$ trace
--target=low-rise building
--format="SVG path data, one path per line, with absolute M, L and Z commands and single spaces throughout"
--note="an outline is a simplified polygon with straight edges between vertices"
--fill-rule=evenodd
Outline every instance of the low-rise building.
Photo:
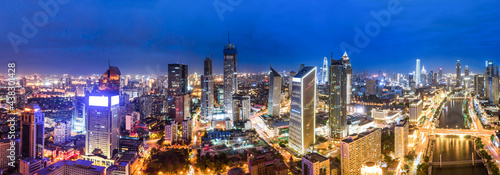
M 47 167 L 36 172 L 35 175 L 104 175 L 105 173 L 105 167 L 92 165 L 94 163 L 92 162 L 79 159 L 79 160 L 74 161 L 66 160 L 57 162 Z
M 317 153 L 311 153 L 304 155 L 302 158 L 302 169 L 303 175 L 329 175 L 330 173 L 330 160 L 327 158 Z

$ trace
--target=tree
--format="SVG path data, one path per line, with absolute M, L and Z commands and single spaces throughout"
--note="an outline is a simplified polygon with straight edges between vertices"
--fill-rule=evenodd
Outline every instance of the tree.
M 424 156 L 424 162 L 428 163 L 429 161 L 429 156 Z
M 491 136 L 491 140 L 493 143 L 495 139 L 495 135 L 493 133 Z

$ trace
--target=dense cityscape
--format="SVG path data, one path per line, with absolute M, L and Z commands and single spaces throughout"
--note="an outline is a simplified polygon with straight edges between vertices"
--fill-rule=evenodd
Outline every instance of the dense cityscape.
M 494 31 L 500 29 L 498 5 L 479 2 L 467 2 L 444 6 L 443 2 L 390 0 L 386 2 L 351 1 L 339 2 L 253 2 L 241 0 L 215 0 L 210 2 L 130 1 L 82 1 L 44 0 L 29 2 L 7 0 L 0 15 L 0 57 L 2 61 L 0 76 L 0 175 L 296 175 L 500 175 L 500 74 L 497 48 L 500 40 Z

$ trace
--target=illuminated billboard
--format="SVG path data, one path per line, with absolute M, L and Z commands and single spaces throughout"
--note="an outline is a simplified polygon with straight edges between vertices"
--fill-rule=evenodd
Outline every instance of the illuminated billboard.
M 119 95 L 114 95 L 116 96 L 112 96 L 111 99 L 111 106 L 119 104 Z
M 97 106 L 108 107 L 108 97 L 104 96 L 89 96 L 89 106 Z

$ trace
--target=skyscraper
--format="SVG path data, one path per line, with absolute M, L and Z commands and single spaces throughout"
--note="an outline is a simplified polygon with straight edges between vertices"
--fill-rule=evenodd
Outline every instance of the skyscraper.
M 485 90 L 485 95 L 491 103 L 493 100 L 493 79 L 494 75 L 495 77 L 493 61 L 486 61 L 486 65 L 484 77 L 484 81 L 485 85 L 484 84 Z
M 201 99 L 201 116 L 202 120 L 207 121 L 211 121 L 212 119 L 214 107 L 214 88 L 212 72 L 212 59 L 210 58 L 206 58 L 204 62 L 204 75 L 201 76 L 201 92 L 202 90 Z
M 363 165 L 367 162 L 373 162 L 377 164 L 380 164 L 382 156 L 381 151 L 381 128 L 369 128 L 368 131 L 359 134 L 354 136 L 350 136 L 347 138 L 341 141 L 340 149 L 341 161 L 341 175 L 357 175 L 361 174 L 361 169 Z
M 233 95 L 238 92 L 237 68 L 237 50 L 235 46 L 229 42 L 228 38 L 228 43 L 225 47 L 223 51 L 224 55 L 224 75 L 223 79 L 224 83 L 224 102 L 223 107 L 224 111 L 228 116 L 232 116 L 233 102 Z
M 110 159 L 113 157 L 114 150 L 118 148 L 119 140 L 119 118 L 120 114 L 119 105 L 120 98 L 119 97 L 120 92 L 119 88 L 100 88 L 103 87 L 119 87 L 121 73 L 118 68 L 114 66 L 110 66 L 108 70 L 102 75 L 99 87 L 99 91 L 94 92 L 88 97 L 86 127 L 86 143 L 85 152 L 87 156 L 96 155 L 100 155 Z
M 327 83 L 328 79 L 328 61 L 327 57 L 324 57 L 322 70 L 321 74 L 322 76 L 320 82 L 321 83 L 323 84 Z
M 55 123 L 53 134 L 54 132 L 54 144 L 65 144 L 65 143 L 70 141 L 71 133 L 71 122 L 69 121 L 59 121 Z
M 299 153 L 303 154 L 309 150 L 311 145 L 315 143 L 315 134 L 314 132 L 315 128 L 316 88 L 316 75 L 317 71 L 316 67 L 304 67 L 294 76 L 293 81 L 291 103 L 289 133 L 290 147 Z
M 38 104 L 32 103 L 28 104 L 22 113 L 21 118 L 21 129 L 20 150 L 21 158 L 39 159 L 43 158 L 44 146 L 44 130 L 45 132 L 44 126 L 45 114 L 41 110 Z
M 334 60 L 332 57 L 330 66 L 329 95 L 329 126 L 330 132 L 329 137 L 333 138 L 340 139 L 348 135 L 346 128 L 347 124 L 346 115 L 346 81 L 347 77 L 346 68 L 342 63 L 343 60 Z
M 470 78 L 469 71 L 469 67 L 470 66 L 466 65 L 464 71 L 464 78 L 465 88 L 469 88 L 470 84 Z
M 168 67 L 168 84 L 167 91 L 168 95 L 167 99 L 168 105 L 168 109 L 167 107 L 169 118 L 176 118 L 176 96 L 181 95 L 183 95 L 187 93 L 188 73 L 188 67 L 187 65 L 179 64 L 169 64 Z M 181 123 L 183 119 L 179 121 L 177 123 Z
M 281 106 L 281 86 L 282 78 L 279 74 L 279 73 L 275 71 L 272 67 L 270 67 L 269 80 L 269 87 L 268 108 L 268 114 L 272 116 L 278 117 L 280 116 Z
M 350 104 L 351 103 L 352 93 L 352 70 L 350 60 L 348 56 L 345 52 L 342 58 L 342 62 L 345 67 L 346 73 L 346 104 Z
M 408 121 L 402 120 L 403 121 L 399 121 L 395 126 L 395 151 L 395 157 L 401 159 L 405 156 L 407 151 L 408 151 L 408 141 L 409 125 Z
M 484 93 L 485 78 L 484 75 L 480 74 L 478 74 L 474 76 L 474 90 L 476 93 L 477 94 L 481 97 L 485 96 Z
M 181 123 L 189 117 L 190 117 L 190 94 L 178 94 L 180 95 L 176 95 L 172 98 L 174 98 L 175 112 L 172 118 L 170 119 L 175 119 L 175 121 L 179 124 Z
M 438 84 L 441 84 L 442 80 L 442 68 L 439 68 L 438 75 Z
M 420 74 L 421 73 L 420 66 L 420 59 L 417 59 L 416 62 L 416 69 L 415 74 L 414 78 L 415 76 L 415 81 L 417 84 L 417 86 L 421 83 L 420 78 L 421 77 Z
M 420 73 L 420 80 L 421 82 L 420 81 L 421 86 L 426 86 L 426 75 L 427 73 L 424 66 L 422 66 L 422 69 Z
M 461 70 L 460 60 L 457 60 L 456 69 L 456 85 L 457 87 L 461 86 L 462 83 Z
M 37 171 L 46 167 L 46 163 L 49 160 L 44 159 L 44 136 L 45 132 L 44 125 L 45 114 L 41 110 L 38 104 L 32 103 L 27 105 L 21 115 L 21 128 L 20 149 L 21 159 L 19 163 L 19 172 L 22 174 L 32 174 Z
M 250 118 L 250 96 L 244 96 L 236 94 L 234 95 L 233 96 L 233 112 L 232 114 L 233 116 L 232 120 L 233 124 L 235 122 L 249 120 Z
M 86 101 L 84 97 L 76 97 L 76 95 L 73 99 L 73 104 L 72 122 L 72 130 L 75 132 L 85 132 L 86 128 L 85 129 L 86 109 L 85 111 L 86 105 Z

